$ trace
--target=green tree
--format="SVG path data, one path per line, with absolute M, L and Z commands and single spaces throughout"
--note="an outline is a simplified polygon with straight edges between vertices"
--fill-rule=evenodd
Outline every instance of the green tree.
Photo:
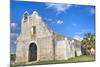
M 81 43 L 83 47 L 84 46 L 87 48 L 94 48 L 95 50 L 95 34 L 90 33 L 86 33 L 85 32 L 84 37 Z

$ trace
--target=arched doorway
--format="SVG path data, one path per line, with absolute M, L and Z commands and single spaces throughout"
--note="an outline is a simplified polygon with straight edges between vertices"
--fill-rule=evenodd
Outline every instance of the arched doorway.
M 35 43 L 31 43 L 29 47 L 29 61 L 36 61 L 37 59 L 37 47 Z

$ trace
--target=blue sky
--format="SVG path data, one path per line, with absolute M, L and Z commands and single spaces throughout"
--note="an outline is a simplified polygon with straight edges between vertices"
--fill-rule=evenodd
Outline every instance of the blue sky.
M 78 37 L 83 38 L 84 33 L 91 32 L 91 33 L 95 33 L 95 7 L 93 6 L 80 5 L 68 4 L 60 4 L 50 3 L 34 2 L 26 2 L 14 1 L 12 0 L 11 3 L 11 8 L 10 6 L 11 10 L 11 53 L 14 53 L 16 49 L 15 50 L 16 46 L 16 39 L 18 36 L 20 32 L 21 22 L 22 16 L 25 11 L 28 11 L 31 15 L 33 11 L 37 11 L 39 14 L 43 19 L 44 20 L 45 20 L 49 27 L 53 29 L 55 31 L 62 34 L 63 35 L 72 37 L 76 36 L 80 36 Z

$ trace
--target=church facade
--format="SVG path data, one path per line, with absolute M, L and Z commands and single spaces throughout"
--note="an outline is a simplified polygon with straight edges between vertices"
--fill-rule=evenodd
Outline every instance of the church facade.
M 20 34 L 17 39 L 16 52 L 16 58 L 15 63 L 20 63 L 35 62 L 33 63 L 41 61 L 57 60 L 66 60 L 70 58 L 74 58 L 74 57 L 82 55 L 81 54 L 81 48 L 80 41 L 77 40 L 73 38 L 61 35 L 62 34 L 57 33 L 52 30 L 48 28 L 47 24 L 43 21 L 41 16 L 35 11 L 30 15 L 29 14 L 27 11 L 23 14 L 23 16 L 21 24 L 21 30 Z

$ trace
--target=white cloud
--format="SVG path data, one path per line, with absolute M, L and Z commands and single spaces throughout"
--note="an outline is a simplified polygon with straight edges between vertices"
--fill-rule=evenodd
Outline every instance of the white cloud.
M 11 53 L 15 53 L 15 48 L 16 50 L 15 46 L 16 48 L 16 42 L 18 35 L 18 33 L 13 33 L 9 34 L 12 35 L 10 37 L 11 41 L 10 39 L 10 44 L 11 48 L 10 46 L 11 52 Z
M 10 40 L 11 52 L 11 53 L 15 53 L 15 48 L 16 50 L 15 46 L 16 48 L 16 39 L 17 41 L 18 34 L 20 30 L 20 28 L 18 24 L 13 22 L 11 22 L 11 27 Z
M 61 13 L 62 12 L 66 12 L 64 11 L 68 9 L 73 5 L 67 4 L 54 4 L 46 3 L 47 8 L 51 8 L 57 12 L 57 14 Z
M 83 38 L 79 37 L 81 36 L 75 35 L 73 38 L 79 41 L 82 41 Z
M 50 18 L 45 18 L 47 17 L 43 18 L 48 21 L 52 21 L 52 19 Z
M 18 35 L 18 33 L 11 33 L 11 37 L 17 37 Z
M 65 23 L 64 22 L 63 20 L 54 20 L 56 21 L 52 20 L 54 19 L 48 18 L 45 17 L 44 19 L 52 23 L 61 24 Z
M 18 37 L 18 33 L 11 33 L 10 36 L 11 34 L 11 39 L 12 43 L 16 41 L 17 37 Z M 15 44 L 16 43 L 14 43 L 14 44 Z
M 61 20 L 59 20 L 55 23 L 59 24 L 63 24 L 64 22 Z
M 16 23 L 12 22 L 11 25 L 12 28 L 14 28 L 18 26 Z
M 20 27 L 17 23 L 11 22 L 10 27 L 11 25 L 10 30 L 11 28 L 11 34 L 13 32 L 17 32 L 17 34 L 20 30 Z

